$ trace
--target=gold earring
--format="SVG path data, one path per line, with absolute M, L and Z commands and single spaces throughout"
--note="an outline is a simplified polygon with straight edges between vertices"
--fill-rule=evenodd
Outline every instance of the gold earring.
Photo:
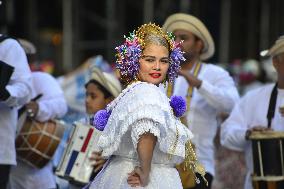
M 167 86 L 167 81 L 166 77 L 163 81 L 164 88 L 168 87 Z

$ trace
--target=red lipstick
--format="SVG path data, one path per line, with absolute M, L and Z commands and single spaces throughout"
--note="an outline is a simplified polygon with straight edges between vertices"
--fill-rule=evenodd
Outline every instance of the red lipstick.
M 152 78 L 156 78 L 154 79 L 161 77 L 161 74 L 159 73 L 151 73 L 149 74 Z

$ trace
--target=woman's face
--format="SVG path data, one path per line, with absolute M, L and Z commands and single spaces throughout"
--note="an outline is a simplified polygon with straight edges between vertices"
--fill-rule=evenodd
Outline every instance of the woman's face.
M 86 112 L 89 114 L 94 114 L 98 111 L 105 108 L 109 102 L 109 100 L 107 99 L 105 99 L 104 93 L 98 88 L 96 84 L 92 83 L 89 83 L 86 87 L 86 93 L 85 102 Z
M 140 69 L 138 75 L 139 80 L 157 85 L 161 83 L 166 77 L 167 72 L 170 65 L 169 55 L 169 51 L 166 47 L 154 44 L 147 44 L 143 50 L 143 54 L 139 61 L 140 65 Z

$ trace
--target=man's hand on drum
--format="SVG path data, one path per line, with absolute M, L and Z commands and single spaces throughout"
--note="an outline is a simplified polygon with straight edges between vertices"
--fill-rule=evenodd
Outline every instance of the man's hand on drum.
M 246 131 L 245 138 L 247 141 L 249 138 L 249 137 L 253 131 L 264 132 L 268 131 L 272 131 L 272 129 L 264 126 L 255 126 L 251 128 Z
M 33 101 L 31 101 L 25 105 L 27 112 L 29 117 L 35 117 L 37 114 L 39 110 L 39 106 L 37 102 Z
M 101 155 L 101 152 L 92 152 L 91 156 L 89 158 L 93 167 L 94 167 L 94 171 L 95 173 L 99 171 L 103 166 L 106 161 L 106 159 L 103 159 Z

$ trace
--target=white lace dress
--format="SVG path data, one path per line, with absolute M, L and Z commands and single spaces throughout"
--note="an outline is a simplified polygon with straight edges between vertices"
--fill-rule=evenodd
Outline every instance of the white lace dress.
M 174 167 L 174 165 L 183 161 L 185 154 L 185 142 L 192 138 L 192 134 L 173 114 L 172 108 L 170 107 L 169 100 L 165 94 L 155 85 L 142 82 L 137 82 L 128 86 L 107 108 L 112 111 L 111 115 L 101 137 L 100 138 L 98 144 L 103 151 L 102 156 L 111 157 L 104 169 L 99 173 L 90 186 L 91 189 L 124 189 L 131 188 L 127 181 L 128 174 L 133 170 L 135 166 L 139 165 L 137 152 L 136 149 L 139 138 L 143 133 L 148 132 L 152 133 L 157 137 L 157 141 L 153 155 L 150 176 L 150 183 L 144 188 L 151 189 L 182 189 L 182 187 L 178 172 Z

